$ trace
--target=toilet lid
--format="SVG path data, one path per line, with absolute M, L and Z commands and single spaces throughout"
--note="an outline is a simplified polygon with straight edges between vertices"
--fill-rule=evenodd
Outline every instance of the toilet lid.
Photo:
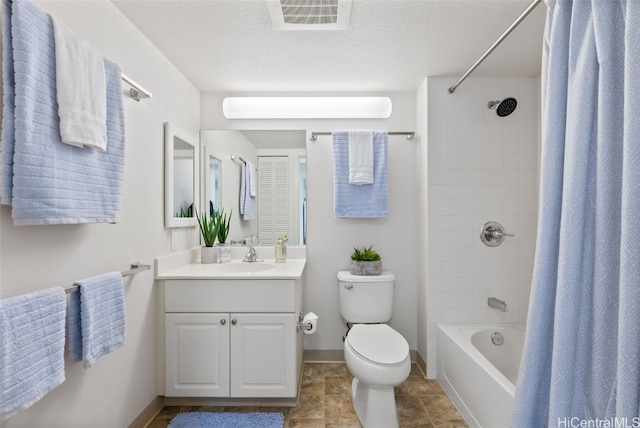
M 397 364 L 403 362 L 407 357 L 409 353 L 409 347 L 407 342 L 402 335 L 385 324 L 355 324 L 348 333 L 346 340 L 351 349 L 363 358 L 379 364 Z

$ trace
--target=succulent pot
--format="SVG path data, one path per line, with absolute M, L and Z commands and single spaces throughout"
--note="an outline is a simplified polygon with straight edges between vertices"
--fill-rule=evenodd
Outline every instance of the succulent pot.
M 208 264 L 215 263 L 217 259 L 217 248 L 213 247 L 210 247 L 205 246 L 201 247 L 201 263 L 204 264 Z
M 351 261 L 350 269 L 350 273 L 356 275 L 380 275 L 382 271 L 382 261 Z

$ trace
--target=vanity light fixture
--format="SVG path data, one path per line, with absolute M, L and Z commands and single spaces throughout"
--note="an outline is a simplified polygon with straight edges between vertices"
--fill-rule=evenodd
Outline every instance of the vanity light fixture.
M 356 118 L 388 118 L 392 111 L 392 103 L 390 97 L 226 97 L 223 101 L 223 114 L 228 119 L 333 119 Z

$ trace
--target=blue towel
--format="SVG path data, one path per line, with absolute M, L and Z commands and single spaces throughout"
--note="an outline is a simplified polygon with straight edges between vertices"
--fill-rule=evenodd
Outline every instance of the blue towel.
M 250 168 L 256 168 L 250 163 L 245 163 L 242 168 L 242 174 L 240 190 L 240 208 L 243 220 L 252 220 L 256 219 L 257 205 L 256 197 L 251 196 L 251 173 Z
M 77 362 L 82 360 L 82 332 L 81 317 L 80 294 L 79 288 L 77 288 L 69 294 L 67 306 L 66 335 L 66 353 L 70 362 Z
M 63 288 L 57 287 L 0 300 L 0 398 L 1 419 L 5 419 L 32 405 L 49 392 L 65 381 L 64 365 L 65 317 L 66 298 Z
M 15 109 L 15 91 L 13 57 L 11 29 L 11 3 L 7 0 L 3 0 L 2 31 L 2 79 L 3 83 L 2 128 L 2 132 L 0 142 L 0 203 L 4 205 L 10 205 L 11 201 L 13 170 L 13 159 L 15 139 L 14 111 Z
M 63 224 L 105 222 L 113 223 L 119 221 L 124 167 L 124 114 L 122 98 L 121 75 L 118 66 L 105 59 L 105 68 L 107 92 L 107 132 L 108 146 L 105 152 L 88 148 L 75 147 L 62 143 L 57 109 L 55 51 L 52 18 L 25 1 L 17 0 L 13 2 L 12 28 L 15 75 L 15 150 L 13 158 L 13 186 L 12 193 L 13 217 L 15 225 Z
M 80 287 L 80 315 L 82 342 L 82 358 L 84 367 L 88 368 L 96 362 L 99 358 L 124 346 L 125 342 L 125 306 L 122 276 L 120 272 L 113 272 L 75 282 Z M 74 329 L 70 325 L 70 332 Z M 78 339 L 72 338 L 74 342 Z
M 333 132 L 334 186 L 334 212 L 337 217 L 360 218 L 379 218 L 388 216 L 388 172 L 387 165 L 388 143 L 388 135 L 386 131 L 373 131 L 374 159 L 373 184 L 355 185 L 349 183 L 349 132 Z

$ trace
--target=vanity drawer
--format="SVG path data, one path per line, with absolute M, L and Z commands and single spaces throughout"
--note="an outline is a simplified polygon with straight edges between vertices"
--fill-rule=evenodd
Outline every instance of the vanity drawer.
M 296 292 L 296 281 L 292 279 L 252 280 L 233 279 L 217 280 L 195 279 L 197 280 L 166 280 L 165 287 L 165 312 L 295 312 Z

